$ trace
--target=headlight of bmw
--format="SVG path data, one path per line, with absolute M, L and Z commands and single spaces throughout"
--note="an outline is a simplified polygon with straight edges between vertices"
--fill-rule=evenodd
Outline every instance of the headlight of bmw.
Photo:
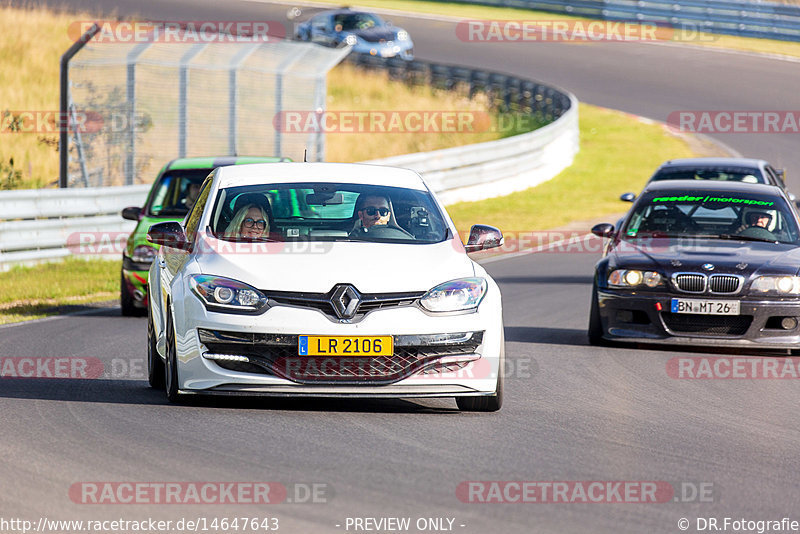
M 266 296 L 256 289 L 242 282 L 222 277 L 210 275 L 192 275 L 190 279 L 191 289 L 203 302 L 207 309 L 214 311 L 235 312 L 257 312 L 263 310 L 267 305 L 268 300 Z
M 789 294 L 800 294 L 800 277 L 796 276 L 760 276 L 754 280 L 751 286 L 751 290 L 766 293 Z
M 643 285 L 650 288 L 655 288 L 661 286 L 664 279 L 658 272 L 652 271 L 631 270 L 623 269 L 618 269 L 611 272 L 608 277 L 608 285 L 615 287 L 632 288 L 641 286 Z
M 485 295 L 487 288 L 487 283 L 485 279 L 476 277 L 452 280 L 438 285 L 427 292 L 420 300 L 420 305 L 427 310 L 433 312 L 452 312 L 476 309 Z
M 357 44 L 358 40 L 356 36 L 352 34 L 348 34 L 345 39 L 345 43 L 348 45 L 353 46 Z

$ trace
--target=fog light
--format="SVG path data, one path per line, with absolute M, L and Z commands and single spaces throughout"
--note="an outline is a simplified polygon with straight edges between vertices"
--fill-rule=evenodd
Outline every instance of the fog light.
M 796 328 L 798 324 L 798 320 L 794 317 L 784 317 L 781 321 L 781 327 L 786 330 L 792 330 Z

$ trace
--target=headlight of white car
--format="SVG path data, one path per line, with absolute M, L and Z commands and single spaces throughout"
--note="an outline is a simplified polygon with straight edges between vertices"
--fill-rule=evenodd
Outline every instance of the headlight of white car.
M 214 311 L 237 312 L 260 312 L 267 306 L 267 297 L 256 289 L 240 281 L 212 275 L 191 275 L 190 284 L 193 291 L 203 302 L 207 309 Z
M 766 292 L 771 292 L 781 294 L 800 294 L 800 277 L 796 276 L 760 276 L 753 281 L 751 288 L 753 291 Z
M 477 308 L 486 293 L 487 283 L 485 279 L 476 277 L 452 280 L 438 285 L 427 292 L 420 300 L 420 305 L 427 310 L 433 312 L 450 312 L 471 310 Z

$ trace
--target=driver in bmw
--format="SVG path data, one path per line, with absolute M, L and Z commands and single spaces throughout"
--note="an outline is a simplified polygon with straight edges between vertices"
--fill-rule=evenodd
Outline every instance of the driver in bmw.
M 736 231 L 738 233 L 742 232 L 747 229 L 755 227 L 767 229 L 773 217 L 769 213 L 753 211 L 747 214 L 747 223 L 739 227 Z

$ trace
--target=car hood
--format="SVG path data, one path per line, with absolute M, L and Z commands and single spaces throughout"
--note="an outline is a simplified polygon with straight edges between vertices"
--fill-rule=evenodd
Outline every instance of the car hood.
M 396 39 L 396 33 L 400 29 L 395 27 L 390 28 L 380 27 L 374 27 L 362 30 L 351 30 L 348 32 L 359 37 L 368 42 L 392 41 Z
M 460 241 L 449 240 L 435 244 L 396 244 L 357 242 L 320 242 L 232 243 L 205 236 L 199 244 L 196 256 L 199 268 L 203 273 L 228 277 L 247 283 L 259 289 L 266 290 L 326 293 L 337 283 L 350 283 L 363 293 L 413 292 L 426 291 L 438 284 L 453 279 L 474 276 L 473 263 L 464 252 Z
M 648 240 L 624 241 L 618 244 L 609 256 L 613 266 L 622 267 L 637 265 L 643 268 L 651 265 L 666 273 L 689 271 L 710 272 L 702 267 L 709 263 L 713 265 L 713 272 L 726 272 L 746 275 L 756 273 L 797 274 L 800 263 L 800 248 L 795 245 L 762 242 L 710 239 L 677 240 L 673 239 L 653 239 Z

